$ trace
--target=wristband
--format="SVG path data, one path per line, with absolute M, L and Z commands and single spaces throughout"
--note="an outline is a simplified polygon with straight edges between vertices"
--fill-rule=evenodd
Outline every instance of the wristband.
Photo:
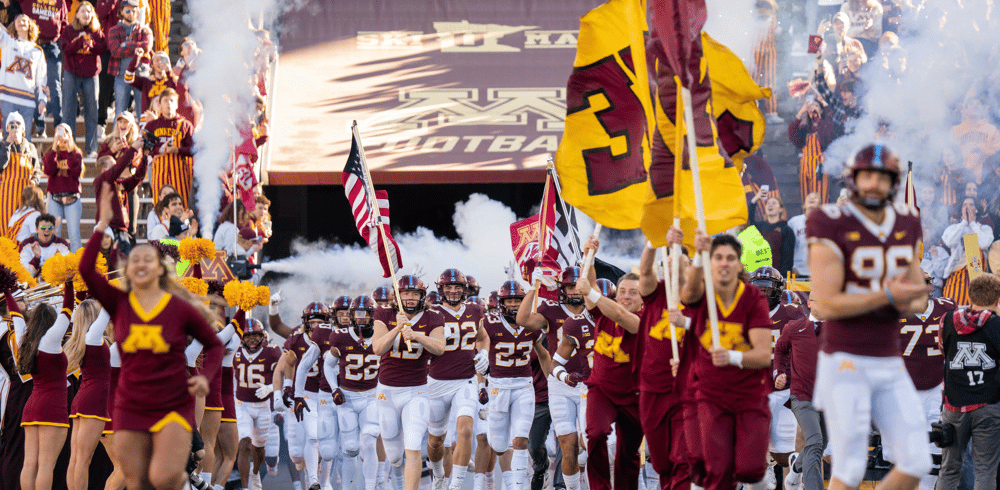
M 273 316 L 277 316 L 279 314 L 279 310 L 277 305 L 271 304 L 272 305 L 268 305 L 268 309 L 269 315 Z
M 739 351 L 733 350 L 729 350 L 729 359 L 728 363 L 741 369 L 743 369 L 742 360 L 743 362 L 743 353 Z
M 599 291 L 595 289 L 591 289 L 588 293 L 587 295 L 587 299 L 592 303 L 596 304 L 599 300 L 599 299 L 603 297 Z
M 552 359 L 554 362 L 558 362 L 560 365 L 564 365 L 568 363 L 568 361 L 560 355 L 557 353 L 553 355 Z
M 887 297 L 888 303 L 890 305 L 895 305 L 895 300 L 891 293 L 890 289 L 887 285 L 884 289 Z
M 703 267 L 703 258 L 701 252 L 696 252 L 695 256 L 692 262 L 692 266 L 700 268 Z
M 554 377 L 561 382 L 564 382 L 564 378 L 567 376 L 567 372 L 563 366 L 558 366 L 553 369 L 553 373 Z

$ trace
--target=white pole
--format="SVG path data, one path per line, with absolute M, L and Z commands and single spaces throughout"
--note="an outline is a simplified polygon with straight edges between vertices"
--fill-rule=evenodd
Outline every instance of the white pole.
M 581 277 L 587 277 L 589 273 L 590 269 L 593 265 L 596 250 L 591 248 L 588 252 L 584 260 L 584 263 L 581 269 Z M 600 233 L 602 229 L 602 225 L 596 222 L 592 236 L 598 238 Z
M 689 88 L 683 87 L 682 92 L 686 130 L 686 137 L 692 174 L 698 223 L 698 227 L 702 232 L 707 233 L 706 220 L 703 201 L 703 197 L 698 163 L 691 93 Z M 714 348 L 721 348 L 715 291 L 710 264 L 710 255 L 708 251 L 701 252 L 705 271 L 704 275 L 705 287 L 705 300 L 707 304 Z
M 675 256 L 671 253 L 668 257 L 667 247 L 661 247 L 659 250 L 663 269 L 662 272 L 667 295 L 668 311 L 676 308 L 678 293 L 678 282 L 676 281 L 677 269 L 671 267 L 670 272 L 671 277 L 667 278 L 668 272 L 668 264 L 667 259 L 669 258 L 672 266 L 675 262 Z M 674 325 L 672 324 L 669 330 L 671 344 L 672 356 L 673 360 L 679 360 L 679 350 Z

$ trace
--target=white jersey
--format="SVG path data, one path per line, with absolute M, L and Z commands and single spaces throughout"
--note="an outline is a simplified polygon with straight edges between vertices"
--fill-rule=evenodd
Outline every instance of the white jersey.
M 5 29 L 0 29 L 0 63 L 2 67 L 0 82 L 0 101 L 4 101 L 33 107 L 42 102 L 47 102 L 47 98 L 43 91 L 47 81 L 46 61 L 42 49 L 33 42 L 14 39 Z

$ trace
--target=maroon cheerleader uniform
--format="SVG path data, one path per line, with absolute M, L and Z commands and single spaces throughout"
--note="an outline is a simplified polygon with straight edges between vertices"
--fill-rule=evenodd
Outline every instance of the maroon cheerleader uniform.
M 103 343 L 97 346 L 87 345 L 84 357 L 80 367 L 82 384 L 73 400 L 70 412 L 72 418 L 80 417 L 98 419 L 107 422 L 111 421 L 108 411 L 108 394 L 111 372 L 109 347 Z
M 236 423 L 234 380 L 233 366 L 223 366 L 221 369 L 221 397 L 222 407 L 221 422 L 227 422 Z
M 21 426 L 37 426 L 42 425 L 69 428 L 68 405 L 68 395 L 66 381 L 67 359 L 64 353 L 55 354 L 38 351 L 32 376 L 34 385 L 33 390 L 24 407 L 22 414 Z

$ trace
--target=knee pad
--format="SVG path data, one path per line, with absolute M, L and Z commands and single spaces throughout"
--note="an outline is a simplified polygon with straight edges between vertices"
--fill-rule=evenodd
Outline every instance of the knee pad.
M 588 455 L 586 450 L 581 450 L 577 457 L 578 465 L 581 466 L 585 466 L 587 461 L 587 455 Z
M 360 454 L 360 450 L 358 449 L 351 450 L 347 449 L 344 449 L 343 453 L 346 458 L 352 458 L 356 457 Z
M 332 460 L 336 457 L 337 449 L 337 443 L 336 439 L 331 438 L 325 439 L 319 441 L 318 447 L 320 456 L 324 461 L 328 461 Z

